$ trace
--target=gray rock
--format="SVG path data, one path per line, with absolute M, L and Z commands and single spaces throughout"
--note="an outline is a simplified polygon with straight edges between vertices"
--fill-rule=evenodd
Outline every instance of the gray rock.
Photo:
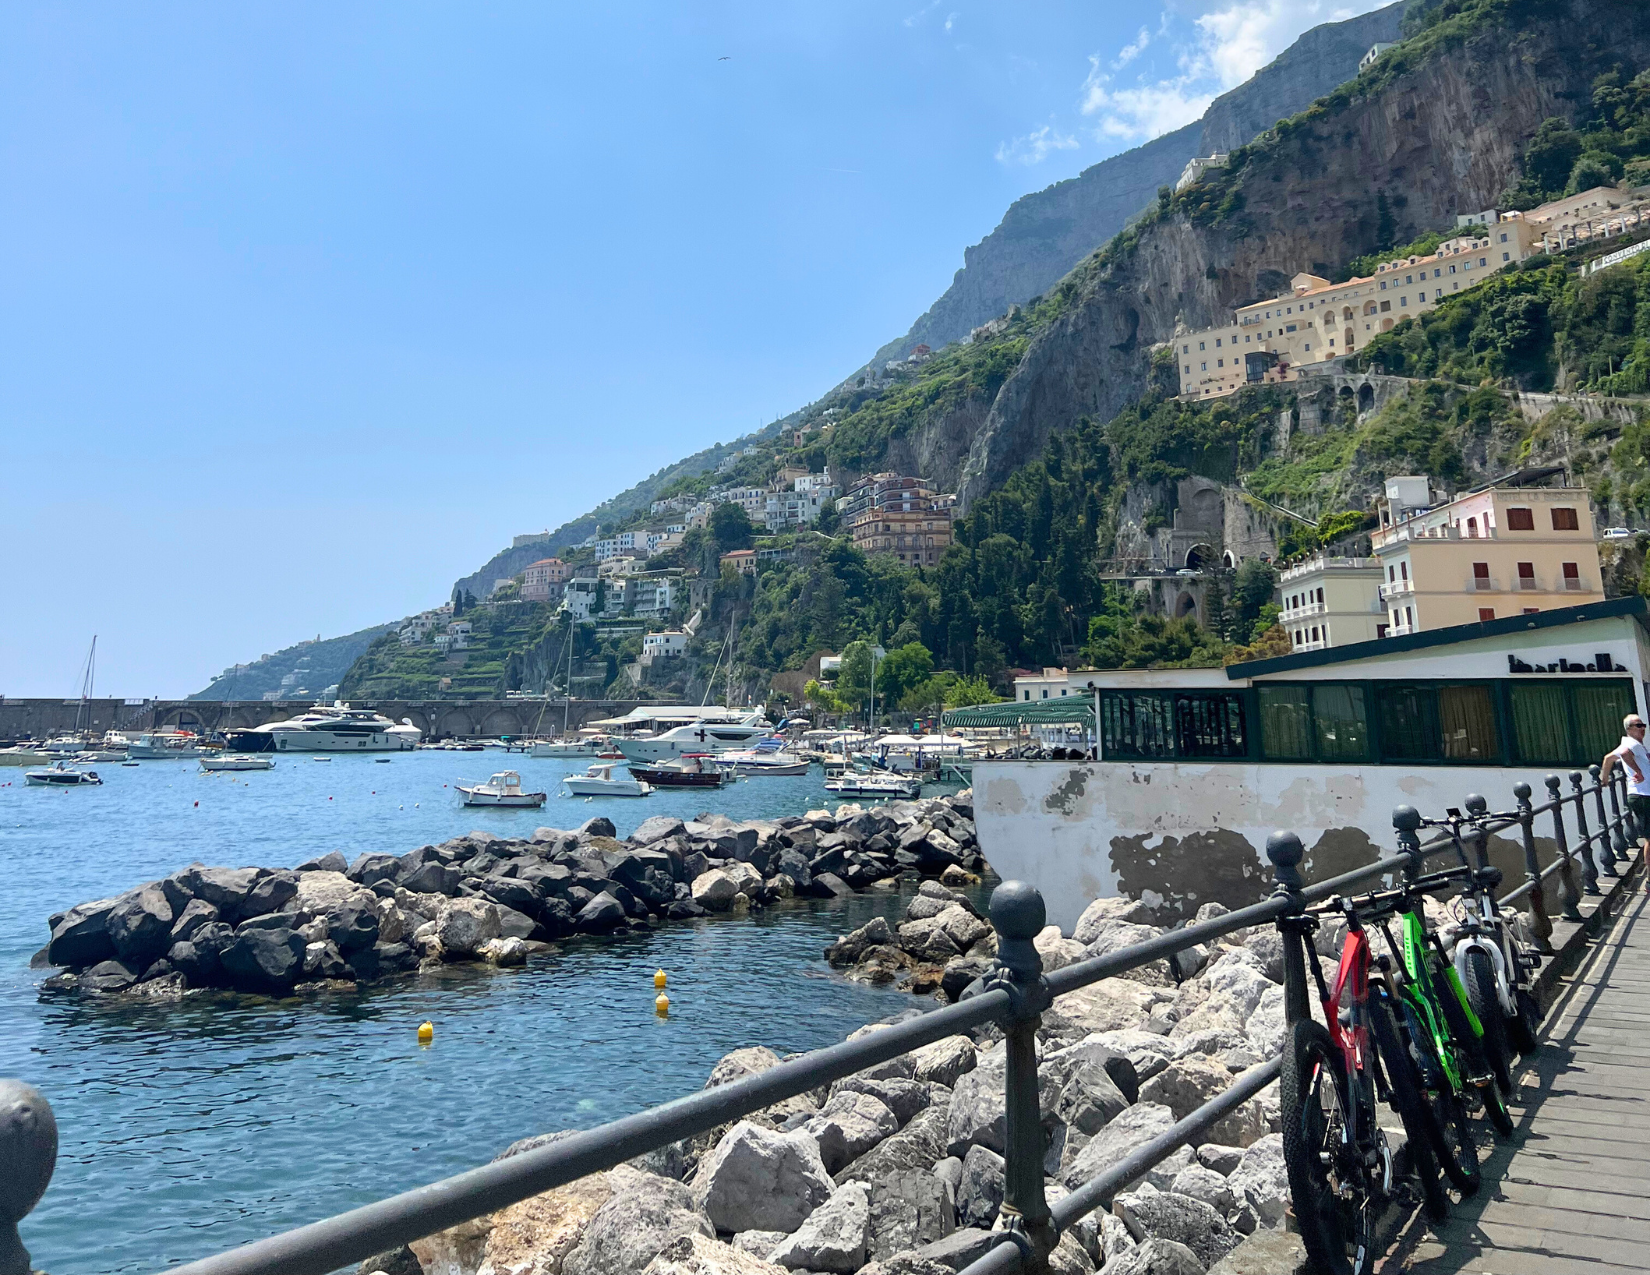
M 778 1055 L 765 1047 L 757 1046 L 738 1049 L 723 1056 L 715 1065 L 703 1088 L 710 1089 L 753 1075 L 758 1074 L 778 1065 L 781 1061 Z
M 877 1178 L 871 1185 L 871 1211 L 870 1216 L 872 1256 L 880 1261 L 895 1253 L 929 1244 L 949 1234 L 955 1228 L 955 1208 L 949 1185 L 930 1172 L 911 1170 Z
M 366 904 L 344 903 L 326 916 L 328 935 L 342 953 L 351 953 L 374 944 L 379 940 L 380 922 L 377 909 Z
M 1270 1134 L 1257 1139 L 1243 1154 L 1242 1160 L 1226 1181 L 1236 1202 L 1248 1205 L 1264 1227 L 1275 1227 L 1281 1223 L 1291 1198 L 1289 1189 L 1281 1135 Z
M 1227 953 L 1200 976 L 1212 993 L 1225 993 L 1238 1006 L 1238 1018 L 1246 1020 L 1259 1003 L 1264 993 L 1278 985 L 1275 980 L 1269 980 L 1247 948 Z
M 933 1098 L 928 1085 L 918 1080 L 895 1078 L 876 1080 L 860 1075 L 855 1075 L 836 1082 L 831 1087 L 831 1094 L 846 1091 L 867 1094 L 877 1099 L 891 1111 L 901 1127 L 917 1114 L 929 1106 Z
M 733 878 L 726 872 L 719 869 L 712 869 L 694 878 L 691 889 L 693 902 L 712 911 L 727 911 L 739 890 Z
M 829 964 L 840 967 L 853 964 L 871 947 L 893 943 L 893 934 L 885 918 L 877 916 L 864 925 L 846 935 L 841 936 L 825 949 L 824 956 Z
M 961 1183 L 963 1168 L 963 1161 L 957 1157 L 949 1156 L 935 1163 L 933 1169 L 934 1175 L 950 1185 L 955 1199 Z
M 218 909 L 203 900 L 190 899 L 176 916 L 172 927 L 171 938 L 174 943 L 190 940 L 197 930 L 204 925 L 220 919 Z
M 960 905 L 953 904 L 940 912 L 934 919 L 944 930 L 960 952 L 966 952 L 977 942 L 991 932 L 990 925 Z
M 834 1173 L 861 1156 L 898 1129 L 898 1122 L 892 1111 L 876 1097 L 866 1093 L 844 1090 L 835 1094 L 820 1113 L 807 1121 L 802 1130 L 816 1141 L 827 1172 Z
M 574 925 L 577 930 L 588 933 L 608 931 L 622 923 L 626 915 L 625 908 L 611 892 L 604 890 L 593 897 L 580 909 L 574 918 Z
M 1155 924 L 1155 915 L 1150 907 L 1141 902 L 1124 898 L 1102 898 L 1094 901 L 1084 910 L 1073 930 L 1072 939 L 1085 946 L 1094 942 L 1106 924 L 1112 922 L 1150 926 Z
M 264 871 L 254 883 L 241 902 L 239 911 L 243 919 L 265 915 L 279 911 L 298 894 L 297 876 L 288 870 Z
M 1194 1151 L 1188 1146 L 1181 1146 L 1172 1152 L 1148 1171 L 1144 1180 L 1152 1187 L 1160 1191 L 1168 1191 L 1178 1174 L 1195 1163 Z
M 953 1036 L 913 1052 L 912 1059 L 917 1080 L 937 1083 L 954 1088 L 959 1078 L 976 1068 L 977 1051 L 973 1042 L 965 1036 Z
M 1254 926 L 1243 939 L 1243 946 L 1258 959 L 1261 971 L 1271 982 L 1281 984 L 1284 976 L 1284 948 L 1281 935 L 1274 925 Z
M 500 939 L 529 940 L 539 927 L 532 917 L 500 904 L 499 908 L 500 922 Z
M 1005 1181 L 1005 1161 L 1002 1155 L 977 1145 L 970 1147 L 962 1163 L 961 1179 L 955 1191 L 959 1224 L 990 1229 L 996 1219 L 1004 1197 Z
M 1212 1206 L 1190 1197 L 1166 1192 L 1120 1194 L 1113 1203 L 1113 1212 L 1122 1219 L 1139 1242 L 1157 1239 L 1174 1241 L 1189 1248 L 1204 1269 L 1219 1261 L 1240 1244 L 1243 1239 Z
M 1192 1056 L 1174 1061 L 1162 1072 L 1141 1085 L 1140 1102 L 1159 1103 L 1169 1108 L 1177 1120 L 1185 1117 L 1198 1107 L 1230 1087 L 1231 1075 L 1225 1067 L 1201 1056 Z
M 653 816 L 643 821 L 627 839 L 633 844 L 640 846 L 651 845 L 670 837 L 680 835 L 685 831 L 685 825 L 681 820 L 667 816 Z
M 1231 1210 L 1235 1203 L 1226 1176 L 1199 1163 L 1183 1169 L 1176 1175 L 1168 1189 L 1172 1193 L 1186 1195 L 1210 1205 L 1224 1218 Z
M 1244 1024 L 1244 1032 L 1252 1048 L 1263 1057 L 1272 1057 L 1282 1052 L 1286 1029 L 1285 996 L 1283 987 L 1277 986 L 1264 992 Z
M 376 1271 L 385 1275 L 425 1275 L 416 1255 L 409 1246 L 403 1245 L 399 1248 L 375 1255 L 364 1260 L 357 1268 L 357 1275 L 373 1275 Z
M 307 943 L 304 950 L 303 975 L 306 979 L 343 979 L 351 976 L 351 970 L 336 943 L 330 940 Z
M 1002 1239 L 999 1234 L 975 1228 L 959 1228 L 940 1239 L 923 1246 L 908 1255 L 917 1262 L 929 1263 L 954 1271 L 962 1270 L 980 1258 Z M 903 1255 L 896 1255 L 885 1264 L 890 1267 Z M 930 1275 L 930 1272 L 918 1270 L 913 1275 Z
M 1090 1216 L 1097 1216 L 1097 1241 L 1100 1252 L 1095 1255 L 1097 1261 L 1103 1264 L 1136 1247 L 1136 1243 L 1121 1220 L 1109 1211 Z
M 1299 1275 L 1307 1270 L 1307 1260 L 1303 1242 L 1297 1234 L 1281 1230 L 1267 1230 L 1251 1235 L 1208 1271 L 1208 1275 Z
M 1069 1166 L 1062 1166 L 1061 1178 L 1067 1186 L 1075 1189 L 1104 1169 L 1142 1145 L 1168 1131 L 1176 1121 L 1168 1107 L 1143 1101 L 1130 1107 L 1114 1119 L 1085 1145 Z
M 1125 1079 L 1135 1076 L 1132 1064 L 1096 1041 L 1085 1041 L 1075 1046 L 1046 1055 L 1039 1072 L 1046 1069 L 1055 1085 L 1052 1107 L 1053 1113 L 1068 1126 L 1092 1137 L 1129 1105 L 1130 1101 L 1112 1078 L 1112 1070 L 1120 1065 L 1126 1069 Z
M 126 990 L 138 981 L 139 972 L 116 960 L 106 960 L 95 965 L 80 976 L 79 987 L 84 990 L 98 992 L 117 992 Z
M 1105 1275 L 1204 1275 L 1204 1267 L 1194 1252 L 1183 1244 L 1167 1239 L 1152 1239 L 1109 1259 L 1104 1267 Z
M 729 1242 L 735 1249 L 752 1254 L 767 1262 L 769 1253 L 789 1238 L 784 1232 L 751 1230 L 735 1234 Z
M 336 850 L 309 860 L 297 866 L 294 871 L 300 874 L 317 871 L 347 873 L 350 863 L 340 851 Z
M 1224 1176 L 1229 1176 L 1239 1165 L 1245 1154 L 1244 1148 L 1211 1143 L 1204 1143 L 1197 1148 L 1196 1157 L 1200 1165 Z
M 837 1189 L 833 1195 L 811 1213 L 796 1232 L 772 1251 L 767 1260 L 789 1268 L 851 1275 L 865 1263 L 869 1236 L 870 1214 L 869 1192 L 862 1182 L 849 1182 Z
M 497 906 L 488 900 L 471 898 L 451 900 L 444 903 L 436 920 L 436 935 L 446 956 L 454 958 L 473 958 L 487 941 L 499 936 L 501 927 Z
M 1069 1230 L 1062 1234 L 1058 1243 L 1048 1259 L 1048 1265 L 1051 1275 L 1092 1275 L 1095 1267 L 1079 1236 L 1073 1231 Z
M 222 968 L 234 987 L 279 995 L 288 994 L 303 972 L 305 944 L 301 936 L 289 929 L 259 929 L 238 931 L 219 956 Z
M 157 884 L 145 886 L 121 896 L 107 915 L 106 925 L 117 956 L 122 962 L 135 968 L 145 968 L 170 948 L 174 914 L 163 889 Z
M 692 1183 L 692 1198 L 719 1231 L 734 1232 L 754 1229 L 793 1232 L 832 1194 L 833 1186 L 814 1140 L 800 1133 L 778 1133 L 743 1120 L 734 1126 L 699 1164 Z
M 950 1104 L 936 1102 L 913 1118 L 900 1132 L 885 1139 L 870 1151 L 835 1175 L 842 1181 L 853 1179 L 873 1181 L 910 1171 L 926 1172 L 946 1154 L 946 1133 Z
M 638 1275 L 666 1246 L 684 1236 L 698 1235 L 714 1240 L 712 1224 L 695 1207 L 689 1191 L 682 1183 L 638 1171 L 601 1206 L 586 1226 L 581 1240 L 563 1259 L 562 1275 Z
M 107 927 L 108 919 L 118 900 L 111 898 L 77 905 L 55 919 L 46 951 L 47 962 L 52 966 L 80 967 L 92 965 L 115 958 L 116 951 Z
M 258 868 L 229 869 L 192 866 L 175 875 L 176 880 L 191 897 L 203 900 L 218 908 L 224 919 L 232 922 L 252 913 L 243 911 L 243 905 L 263 870 Z
M 358 856 L 345 870 L 347 876 L 352 880 L 369 887 L 379 881 L 395 881 L 402 868 L 401 860 L 398 856 L 374 852 L 367 852 Z
M 1006 1149 L 1006 1049 L 1000 1046 L 981 1055 L 975 1069 L 961 1076 L 956 1083 L 948 1116 L 946 1153 L 963 1157 L 971 1145 L 981 1145 L 1000 1154 Z
M 398 877 L 398 884 L 413 893 L 431 893 L 451 896 L 455 891 L 463 876 L 458 869 L 433 861 L 429 861 Z
M 929 918 L 901 923 L 898 929 L 898 947 L 919 959 L 938 964 L 942 964 L 961 954 L 961 949 L 952 938 L 941 915 L 936 915 Z
M 611 819 L 604 816 L 597 816 L 588 820 L 574 831 L 579 837 L 586 840 L 593 837 L 601 837 L 612 838 L 616 837 L 616 829 Z

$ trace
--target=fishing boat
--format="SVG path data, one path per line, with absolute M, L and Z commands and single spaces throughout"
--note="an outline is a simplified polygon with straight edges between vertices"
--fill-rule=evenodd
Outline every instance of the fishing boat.
M 53 761 L 55 755 L 33 745 L 18 745 L 0 749 L 0 766 L 30 766 Z
M 103 782 L 94 770 L 84 770 L 71 767 L 66 763 L 61 761 L 50 768 L 25 772 L 25 780 L 28 785 L 53 787 L 65 787 L 87 785 L 99 785 Z
M 666 788 L 704 788 L 721 787 L 734 781 L 733 772 L 704 754 L 690 754 L 677 762 L 653 767 L 646 767 L 633 763 L 627 767 L 631 776 L 653 787 Z
M 606 796 L 645 797 L 653 791 L 652 785 L 637 778 L 615 778 L 613 774 L 614 764 L 591 765 L 584 776 L 568 776 L 562 781 L 572 796 Z
M 276 765 L 275 759 L 267 756 L 244 754 L 231 755 L 200 758 L 201 769 L 206 772 L 270 770 Z
M 913 798 L 921 794 L 921 779 L 914 776 L 904 776 L 887 773 L 868 774 L 855 772 L 846 772 L 839 778 L 825 782 L 824 786 L 827 791 L 846 796 L 867 796 L 885 798 Z
M 537 808 L 543 805 L 548 795 L 544 792 L 528 792 L 523 790 L 519 773 L 512 771 L 497 772 L 485 783 L 470 785 L 458 785 L 457 789 L 462 795 L 463 804 L 469 806 L 492 806 Z
M 142 732 L 128 743 L 129 758 L 140 760 L 187 759 L 202 756 L 209 751 L 203 744 L 199 737 L 189 732 L 173 731 Z

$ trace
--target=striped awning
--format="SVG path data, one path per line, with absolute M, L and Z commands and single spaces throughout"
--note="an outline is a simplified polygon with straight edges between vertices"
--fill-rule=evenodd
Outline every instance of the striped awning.
M 1073 725 L 1092 730 L 1094 725 L 1094 702 L 1090 696 L 1067 696 L 1047 700 L 1017 701 L 957 708 L 945 711 L 943 718 L 946 728 L 1011 728 L 1021 725 L 1045 726 Z

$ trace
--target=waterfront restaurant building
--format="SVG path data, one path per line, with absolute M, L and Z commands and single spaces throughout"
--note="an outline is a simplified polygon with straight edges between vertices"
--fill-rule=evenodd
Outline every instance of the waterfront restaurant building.
M 1099 735 L 1097 760 L 978 761 L 972 776 L 981 849 L 999 876 L 1029 880 L 1043 892 L 1051 921 L 1069 932 L 1088 901 L 1113 894 L 1153 895 L 1188 916 L 1210 899 L 1234 906 L 1259 900 L 1271 885 L 1263 845 L 1274 829 L 1289 828 L 1302 836 L 1315 880 L 1364 864 L 1394 849 L 1391 811 L 1401 803 L 1438 818 L 1473 792 L 1485 794 L 1493 811 L 1512 808 L 1514 784 L 1528 783 L 1536 804 L 1546 799 L 1548 774 L 1567 776 L 1599 762 L 1619 741 L 1625 713 L 1650 713 L 1650 607 L 1635 596 L 1415 632 L 1213 669 L 1076 671 L 1067 675 L 1068 695 L 949 711 L 946 730 L 1048 724 L 1054 714 L 1071 719 L 1076 737 Z M 1492 843 L 1495 861 L 1522 876 L 1522 847 L 1502 836 Z M 1548 824 L 1537 832 L 1543 863 L 1554 854 Z

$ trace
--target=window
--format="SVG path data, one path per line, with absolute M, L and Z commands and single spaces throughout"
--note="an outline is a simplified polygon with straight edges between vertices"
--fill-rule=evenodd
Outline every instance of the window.
M 1500 235 L 1499 242 L 1504 243 L 1508 241 L 1508 236 L 1505 232 Z
M 1023 699 L 1029 701 L 1031 697 L 1030 689 L 1025 689 L 1023 692 Z
M 1487 265 L 1486 258 L 1478 258 L 1478 266 L 1483 267 Z
M 1527 562 L 1518 562 L 1517 569 L 1520 590 L 1533 591 L 1537 586 L 1533 563 Z
M 1478 608 L 1478 617 L 1480 622 L 1487 622 L 1495 619 L 1495 612 L 1493 608 Z
M 1261 732 L 1261 751 L 1263 759 L 1275 761 L 1307 761 L 1312 759 L 1312 727 L 1308 688 L 1300 686 L 1263 686 L 1258 689 Z
M 1323 587 L 1319 587 L 1316 591 L 1317 597 L 1317 601 L 1321 606 L 1325 601 Z
M 1400 298 L 1400 308 L 1407 308 L 1407 296 Z
M 1409 606 L 1404 607 L 1405 619 L 1405 623 L 1413 629 L 1414 623 L 1413 608 Z
M 1247 755 L 1243 697 L 1235 694 L 1177 695 L 1175 704 L 1176 754 L 1183 757 L 1243 757 Z
M 1048 698 L 1048 692 L 1047 688 L 1043 688 L 1041 692 L 1041 698 L 1046 699 Z
M 1197 694 L 1109 692 L 1101 696 L 1101 741 L 1104 756 L 1120 758 L 1245 757 L 1248 753 L 1243 695 L 1235 694 Z
M 1171 714 L 1172 696 L 1165 694 L 1135 693 L 1108 693 L 1101 696 L 1101 745 L 1105 757 L 1152 758 L 1172 756 Z
M 1189 354 L 1189 344 L 1183 346 L 1183 353 Z
M 1474 562 L 1473 567 L 1474 590 L 1483 591 L 1489 590 L 1492 586 L 1490 578 L 1489 565 L 1485 562 Z
M 1391 311 L 1391 304 L 1390 300 L 1382 300 L 1380 303 L 1380 310 L 1382 313 Z
M 1636 711 L 1635 698 L 1630 683 L 1613 681 L 1570 686 L 1565 688 L 1573 693 L 1580 760 L 1588 765 L 1615 747 L 1621 738 L 1620 722 L 1627 713 Z
M 1496 717 L 1491 688 L 1483 685 L 1447 686 L 1439 689 L 1439 714 L 1442 731 L 1443 756 L 1448 760 L 1484 762 L 1499 758 L 1500 751 L 1496 728 Z
M 1533 510 L 1526 507 L 1508 507 L 1507 512 L 1507 529 L 1512 530 L 1534 530 Z
M 1400 568 L 1401 578 L 1406 581 L 1409 579 L 1409 575 L 1407 565 L 1407 559 L 1400 562 Z
M 1206 351 L 1206 342 L 1200 341 L 1199 345 L 1200 351 Z
M 1219 338 L 1217 338 L 1215 343 L 1217 348 L 1222 348 L 1222 340 Z
M 1327 684 L 1313 687 L 1312 698 L 1315 744 L 1318 757 L 1325 761 L 1363 761 L 1369 759 L 1369 737 L 1364 688 L 1360 686 Z
M 1429 688 L 1395 685 L 1382 685 L 1377 692 L 1382 749 L 1385 758 L 1395 760 L 1422 760 L 1435 758 L 1439 755 L 1436 693 Z
M 1555 507 L 1550 510 L 1553 530 L 1565 530 L 1570 531 L 1579 530 L 1578 511 L 1573 507 Z
M 1510 261 L 1510 253 L 1506 252 L 1502 252 L 1502 259 L 1504 263 Z

